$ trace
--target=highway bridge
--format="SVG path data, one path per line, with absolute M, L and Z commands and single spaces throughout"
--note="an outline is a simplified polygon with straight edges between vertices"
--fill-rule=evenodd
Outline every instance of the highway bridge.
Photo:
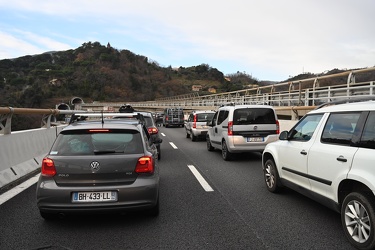
M 199 109 L 215 110 L 220 106 L 227 103 L 242 104 L 268 104 L 274 107 L 280 120 L 281 130 L 287 130 L 302 116 L 319 105 L 326 102 L 362 97 L 367 98 L 374 96 L 374 78 L 369 81 L 360 81 L 367 74 L 374 72 L 375 67 L 350 71 L 337 74 L 283 83 L 231 92 L 201 96 L 193 94 L 171 97 L 153 101 L 141 102 L 126 102 L 139 110 L 161 111 L 168 107 L 182 107 L 186 112 Z M 114 111 L 126 103 L 112 102 L 100 102 L 86 103 L 78 97 L 74 97 L 70 104 L 57 104 L 54 109 L 39 109 L 0 107 L 0 189 L 6 189 L 23 179 L 39 171 L 41 160 L 48 151 L 53 141 L 66 124 L 56 121 L 56 117 L 81 112 Z M 11 127 L 12 119 L 16 115 L 42 115 L 41 128 L 22 131 L 12 131 Z M 333 85 L 329 82 L 334 78 L 346 78 L 346 84 Z

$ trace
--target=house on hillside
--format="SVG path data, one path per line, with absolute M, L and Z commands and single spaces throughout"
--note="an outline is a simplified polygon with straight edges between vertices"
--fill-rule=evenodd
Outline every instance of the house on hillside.
M 199 91 L 203 88 L 202 85 L 192 85 L 192 91 L 197 91 L 195 92 Z
M 208 92 L 215 94 L 216 93 L 216 89 L 211 87 L 208 89 Z

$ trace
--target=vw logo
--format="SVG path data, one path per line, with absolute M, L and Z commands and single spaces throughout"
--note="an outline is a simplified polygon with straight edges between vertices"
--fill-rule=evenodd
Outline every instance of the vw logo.
M 99 162 L 95 161 L 93 161 L 92 163 L 91 161 L 90 167 L 91 165 L 91 169 L 93 172 L 97 172 L 100 168 L 100 166 Z

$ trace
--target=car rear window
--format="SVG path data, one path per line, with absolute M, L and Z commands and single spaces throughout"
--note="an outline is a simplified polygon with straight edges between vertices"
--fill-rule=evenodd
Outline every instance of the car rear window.
M 212 120 L 212 119 L 214 115 L 214 113 L 199 113 L 201 114 L 197 114 L 197 122 L 206 122 Z
M 240 109 L 236 109 L 234 110 L 233 119 L 233 125 L 239 125 L 258 124 L 275 124 L 276 122 L 275 114 L 273 109 L 265 108 L 244 108 Z
M 77 131 L 64 131 L 60 133 L 50 152 L 51 155 L 86 155 L 109 154 L 137 154 L 143 152 L 143 146 L 141 134 L 136 130 L 110 130 L 103 132 L 103 130 L 94 131 L 86 130 L 79 130 Z
M 144 116 L 144 118 L 146 123 L 146 127 L 150 127 L 153 126 L 153 123 L 152 119 L 154 119 L 148 116 Z

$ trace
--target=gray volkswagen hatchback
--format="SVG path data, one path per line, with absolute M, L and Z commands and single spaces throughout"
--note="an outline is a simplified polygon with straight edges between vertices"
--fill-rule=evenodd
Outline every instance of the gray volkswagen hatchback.
M 107 212 L 112 213 L 139 210 L 143 210 L 150 215 L 155 216 L 159 215 L 159 172 L 157 162 L 157 151 L 142 123 L 135 122 L 131 124 L 121 120 L 110 120 L 104 119 L 100 121 L 85 121 L 75 122 L 63 129 L 56 139 L 49 153 L 42 161 L 41 174 L 38 181 L 36 193 L 37 199 L 37 205 L 43 218 L 48 219 L 71 213 L 87 213 L 92 212 L 96 213 Z

